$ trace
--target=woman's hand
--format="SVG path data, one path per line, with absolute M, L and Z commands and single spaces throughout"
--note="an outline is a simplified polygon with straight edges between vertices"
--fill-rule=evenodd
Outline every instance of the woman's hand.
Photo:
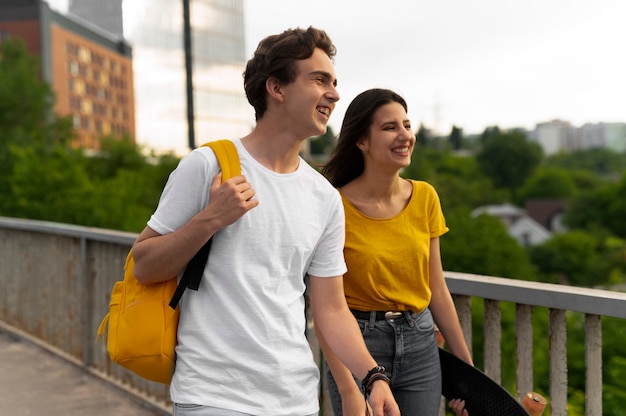
M 469 414 L 467 410 L 465 410 L 465 401 L 460 399 L 454 399 L 449 401 L 448 405 L 454 412 L 456 416 L 469 416 Z

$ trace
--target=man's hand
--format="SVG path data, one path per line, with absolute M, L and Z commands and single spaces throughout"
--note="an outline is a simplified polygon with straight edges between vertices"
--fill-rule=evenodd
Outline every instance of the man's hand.
M 210 189 L 210 200 L 209 205 L 205 209 L 210 216 L 218 219 L 222 228 L 235 222 L 247 212 L 258 205 L 259 201 L 254 198 L 255 192 L 250 183 L 242 175 L 234 177 L 222 183 L 222 176 L 220 171 L 213 179 Z
M 342 394 L 341 398 L 342 402 L 342 416 L 358 416 L 371 415 L 372 413 L 368 403 L 365 400 L 363 395 L 361 391 L 355 388 L 353 392 L 352 390 L 349 394 Z M 369 407 L 369 413 L 367 412 Z
M 394 398 L 389 385 L 384 381 L 380 380 L 373 383 L 373 387 L 368 400 L 372 410 L 371 416 L 399 416 L 400 414 L 399 408 Z

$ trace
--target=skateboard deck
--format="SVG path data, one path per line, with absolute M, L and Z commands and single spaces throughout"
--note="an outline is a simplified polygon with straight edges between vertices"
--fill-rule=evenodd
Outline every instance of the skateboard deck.
M 505 389 L 477 368 L 470 365 L 444 349 L 439 348 L 440 359 L 442 374 L 442 393 L 448 400 L 455 399 L 465 400 L 465 406 L 470 416 L 530 416 L 519 402 Z

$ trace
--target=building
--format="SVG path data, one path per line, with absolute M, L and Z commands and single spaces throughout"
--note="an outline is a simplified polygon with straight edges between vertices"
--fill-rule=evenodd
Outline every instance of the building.
M 527 247 L 541 244 L 550 238 L 552 233 L 541 224 L 527 214 L 526 211 L 511 204 L 506 203 L 501 205 L 489 205 L 476 208 L 471 213 L 472 218 L 485 214 L 493 216 L 499 219 L 505 226 L 509 235 L 517 241 L 520 246 Z
M 182 0 L 159 0 L 127 1 L 122 5 L 122 0 L 69 0 L 69 7 L 63 11 L 61 5 L 55 6 L 66 13 L 78 13 L 81 17 L 106 30 L 118 30 L 110 28 L 123 26 L 123 36 L 132 45 L 136 107 L 137 142 L 151 149 L 185 154 L 189 151 L 184 33 L 183 4 Z M 195 143 L 199 144 L 215 139 L 240 137 L 249 133 L 254 123 L 252 108 L 248 104 L 244 94 L 242 74 L 247 60 L 245 54 L 243 0 L 190 0 L 190 23 L 192 34 L 193 90 Z M 104 7 L 112 7 L 116 11 L 111 14 L 104 11 Z M 109 22 L 112 17 L 118 20 L 114 25 Z M 120 18 L 116 16 L 121 7 L 123 13 Z M 55 4 L 61 1 L 51 0 Z
M 548 122 L 538 123 L 533 131 L 529 132 L 528 136 L 529 140 L 539 144 L 547 156 L 552 155 L 564 150 L 570 151 L 579 149 L 582 147 L 579 141 L 579 137 L 575 128 L 569 122 L 560 120 L 553 120 Z
M 69 0 L 69 13 L 70 13 L 94 24 L 102 29 L 119 37 L 123 37 L 123 15 L 122 0 L 91 1 L 73 0 Z
M 578 129 L 583 147 L 587 149 L 592 148 L 607 148 L 616 152 L 621 153 L 626 151 L 626 123 L 606 123 L 602 122 L 597 124 L 587 123 Z
M 529 132 L 528 136 L 529 140 L 538 143 L 542 148 L 545 154 L 549 156 L 564 151 L 570 151 L 583 150 L 597 148 L 606 148 L 619 153 L 626 151 L 626 123 L 587 123 L 580 127 L 574 127 L 569 122 L 560 120 L 553 120 L 548 122 L 538 123 L 533 131 Z
M 30 53 L 40 57 L 42 77 L 51 84 L 56 97 L 54 109 L 58 115 L 72 117 L 76 133 L 74 146 L 98 150 L 102 136 L 127 136 L 133 139 L 135 134 L 134 93 L 131 48 L 122 38 L 110 34 L 85 21 L 60 14 L 50 9 L 46 2 L 39 0 L 0 0 L 0 31 L 3 39 L 7 37 L 19 37 L 24 40 Z

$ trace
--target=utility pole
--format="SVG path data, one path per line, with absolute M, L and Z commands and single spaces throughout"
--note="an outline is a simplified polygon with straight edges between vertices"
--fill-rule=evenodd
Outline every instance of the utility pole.
M 184 42 L 185 63 L 186 73 L 186 88 L 187 110 L 188 140 L 189 149 L 193 150 L 196 146 L 195 141 L 195 126 L 194 107 L 193 84 L 193 70 L 192 47 L 192 38 L 190 20 L 190 0 L 183 0 Z

